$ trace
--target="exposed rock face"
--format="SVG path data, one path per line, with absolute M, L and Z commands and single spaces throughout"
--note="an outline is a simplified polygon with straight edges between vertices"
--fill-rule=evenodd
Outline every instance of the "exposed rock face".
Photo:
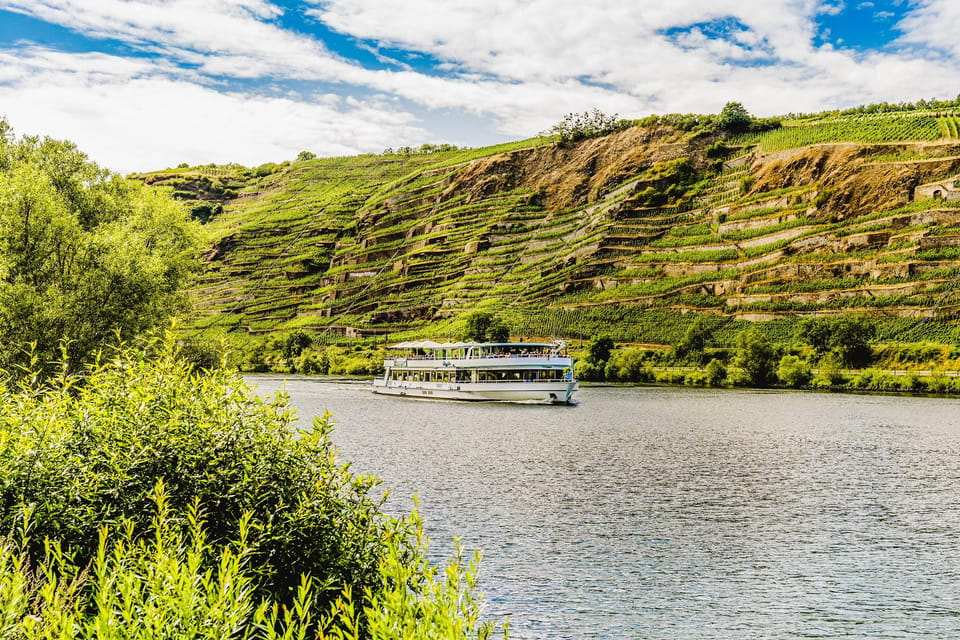
M 921 184 L 960 170 L 960 157 L 948 155 L 942 158 L 912 162 L 872 162 L 873 157 L 898 151 L 909 151 L 919 145 L 875 145 L 831 144 L 811 147 L 758 158 L 751 168 L 756 178 L 748 195 L 804 185 L 814 185 L 819 191 L 817 214 L 824 218 L 843 219 L 905 205 L 912 200 L 915 188 Z M 960 156 L 960 144 L 954 150 L 949 146 L 937 145 L 938 153 L 956 152 L 956 156 Z

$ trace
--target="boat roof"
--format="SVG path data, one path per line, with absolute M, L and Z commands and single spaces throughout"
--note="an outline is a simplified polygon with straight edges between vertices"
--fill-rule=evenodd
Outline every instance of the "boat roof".
M 432 341 L 405 341 L 391 346 L 388 348 L 399 349 L 414 349 L 437 350 L 477 347 L 511 347 L 534 348 L 554 348 L 559 345 L 555 343 L 529 342 L 450 342 L 440 343 Z

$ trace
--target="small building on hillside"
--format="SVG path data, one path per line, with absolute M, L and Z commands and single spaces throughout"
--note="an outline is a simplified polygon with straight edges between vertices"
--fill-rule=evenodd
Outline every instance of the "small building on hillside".
M 949 201 L 960 200 L 960 176 L 955 176 L 936 182 L 917 186 L 914 191 L 914 200 L 934 199 L 938 200 Z

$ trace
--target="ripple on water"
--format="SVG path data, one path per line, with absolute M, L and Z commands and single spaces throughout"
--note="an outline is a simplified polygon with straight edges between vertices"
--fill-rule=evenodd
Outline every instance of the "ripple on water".
M 406 511 L 415 492 L 438 560 L 449 554 L 453 536 L 482 551 L 481 585 L 491 618 L 510 617 L 513 638 L 946 638 L 960 632 L 960 402 L 948 399 L 652 388 L 584 388 L 577 407 L 414 402 L 371 395 L 363 385 L 292 379 L 285 388 L 304 418 L 331 409 L 337 422 L 332 438 L 355 470 L 379 475 L 391 493 L 388 509 Z M 251 378 L 265 392 L 280 384 L 277 378 Z

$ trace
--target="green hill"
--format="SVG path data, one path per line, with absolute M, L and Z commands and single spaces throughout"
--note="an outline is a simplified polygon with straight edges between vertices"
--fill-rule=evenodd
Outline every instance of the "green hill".
M 960 167 L 959 110 L 948 110 L 836 115 L 790 121 L 771 131 L 734 136 L 683 130 L 657 118 L 612 134 L 561 146 L 548 137 L 483 149 L 304 160 L 250 170 L 239 167 L 177 169 L 140 176 L 150 184 L 172 186 L 206 220 L 211 240 L 187 333 L 241 338 L 280 337 L 300 328 L 323 342 L 343 336 L 442 337 L 455 334 L 464 313 L 479 309 L 499 313 L 517 336 L 587 336 L 604 333 L 624 342 L 665 343 L 676 341 L 696 317 L 707 314 L 717 319 L 716 341 L 727 344 L 746 323 L 759 323 L 770 336 L 785 336 L 799 317 L 863 312 L 877 318 L 882 340 L 952 339 L 960 294 Z

